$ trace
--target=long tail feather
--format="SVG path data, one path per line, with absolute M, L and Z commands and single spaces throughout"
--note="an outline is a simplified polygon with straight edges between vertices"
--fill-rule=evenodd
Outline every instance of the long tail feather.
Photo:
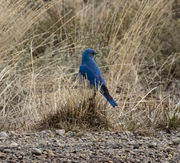
M 108 97 L 105 93 L 103 94 L 104 96 L 107 100 L 112 106 L 113 107 L 117 106 L 117 104 L 115 100 L 111 97 L 110 99 L 109 96 Z
M 102 85 L 100 91 L 101 89 L 101 92 L 107 100 L 112 106 L 113 107 L 117 106 L 117 103 L 116 102 L 109 93 L 108 89 L 107 89 L 106 85 L 102 84 L 104 85 Z

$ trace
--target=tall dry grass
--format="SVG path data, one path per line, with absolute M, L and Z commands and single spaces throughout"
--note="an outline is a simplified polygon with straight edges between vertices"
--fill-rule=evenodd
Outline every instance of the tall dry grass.
M 119 1 L 115 0 L 109 1 L 104 0 L 89 2 L 84 4 L 83 1 L 52 1 L 48 2 L 40 0 L 33 1 L 17 0 L 12 1 L 2 0 L 0 3 L 0 53 L 1 57 L 0 76 L 0 130 L 6 130 L 10 129 L 25 130 L 50 128 L 81 129 L 98 129 L 102 128 L 106 129 L 123 130 L 152 130 L 157 128 L 166 129 L 178 127 L 180 123 L 179 80 L 178 76 L 179 54 L 180 53 L 178 43 L 180 39 L 177 35 L 172 34 L 171 31 L 178 33 L 179 20 L 172 20 L 172 2 L 161 0 L 157 1 L 153 0 L 134 1 L 126 0 Z M 99 54 L 96 59 L 103 72 L 112 96 L 116 99 L 118 106 L 113 110 L 99 92 L 94 100 L 93 97 L 93 91 L 79 84 L 77 72 L 81 61 L 81 54 L 86 47 L 91 47 L 97 50 Z M 168 49 L 168 54 L 165 45 L 166 43 L 173 44 Z

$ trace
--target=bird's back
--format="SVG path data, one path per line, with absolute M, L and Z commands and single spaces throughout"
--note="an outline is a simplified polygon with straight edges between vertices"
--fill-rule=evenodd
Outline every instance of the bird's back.
M 100 69 L 96 63 L 93 59 L 90 59 L 90 60 L 84 63 L 81 64 L 85 66 L 89 69 L 89 70 L 93 72 L 95 76 L 97 76 L 102 75 Z

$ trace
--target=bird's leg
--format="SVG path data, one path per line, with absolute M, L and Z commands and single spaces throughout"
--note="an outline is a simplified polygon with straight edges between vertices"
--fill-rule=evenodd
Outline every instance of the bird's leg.
M 94 88 L 94 92 L 93 96 L 94 100 L 96 95 L 96 90 Z
M 96 93 L 96 89 L 94 89 L 93 95 L 90 99 L 89 97 L 90 102 L 89 105 L 90 112 L 94 113 L 95 112 L 94 107 L 95 109 L 95 99 Z

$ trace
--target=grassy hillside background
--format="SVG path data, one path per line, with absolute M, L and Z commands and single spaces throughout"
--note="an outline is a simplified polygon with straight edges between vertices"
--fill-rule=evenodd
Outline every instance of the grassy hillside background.
M 66 130 L 87 129 L 139 130 L 170 129 L 175 129 L 180 126 L 180 19 L 178 19 L 178 2 L 165 0 L 108 0 L 100 0 L 88 2 L 80 0 L 54 0 L 50 1 L 34 0 L 0 0 L 0 7 L 0 122 L 0 130 L 26 130 L 50 128 L 65 128 Z M 94 101 L 92 98 L 93 92 L 82 86 L 78 80 L 78 69 L 81 62 L 81 55 L 83 50 L 88 47 L 94 48 L 98 53 L 96 60 L 104 74 L 106 80 L 111 94 L 117 101 L 118 107 L 112 109 L 99 92 Z

